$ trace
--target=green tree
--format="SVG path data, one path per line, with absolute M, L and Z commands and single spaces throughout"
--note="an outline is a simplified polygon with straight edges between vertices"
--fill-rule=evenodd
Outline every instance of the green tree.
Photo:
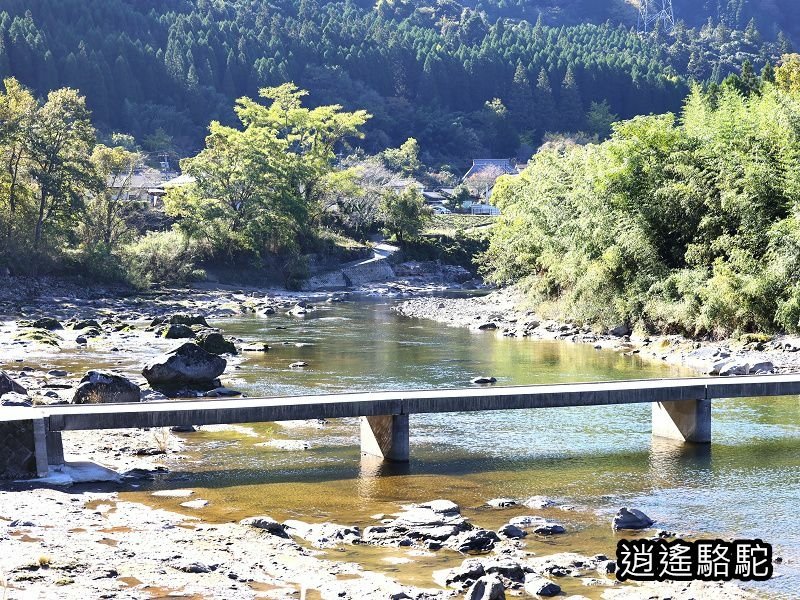
M 132 152 L 120 146 L 110 147 L 100 144 L 94 148 L 91 159 L 101 179 L 105 184 L 101 192 L 93 194 L 87 206 L 87 218 L 85 222 L 86 241 L 91 247 L 100 244 L 108 252 L 126 238 L 129 230 L 125 219 L 131 208 L 127 198 L 135 171 L 143 163 L 143 156 L 136 152 Z
M 419 172 L 422 166 L 419 157 L 419 145 L 416 139 L 412 138 L 408 138 L 398 149 L 387 149 L 383 151 L 382 156 L 383 160 L 387 167 L 395 171 L 399 171 L 409 176 L 414 176 Z
M 87 192 L 98 191 L 103 184 L 90 160 L 90 153 L 95 140 L 95 133 L 84 98 L 74 90 L 66 88 L 48 93 L 47 101 L 37 111 L 31 130 L 31 176 L 37 187 L 37 214 L 33 231 L 33 248 L 38 251 L 45 233 L 45 226 L 52 223 L 53 229 L 62 231 L 78 218 Z
M 380 207 L 381 220 L 387 233 L 394 235 L 401 245 L 405 244 L 409 239 L 417 236 L 430 218 L 430 210 L 426 205 L 422 196 L 416 189 L 410 187 L 400 193 L 389 191 L 385 192 Z
M 2 179 L 0 179 L 0 198 L 6 199 L 7 205 L 5 236 L 7 246 L 11 244 L 15 226 L 20 198 L 29 195 L 31 191 L 26 176 L 26 170 L 29 166 L 31 148 L 30 143 L 31 130 L 38 106 L 31 92 L 19 84 L 16 79 L 8 78 L 3 81 L 5 92 L 0 94 L 0 155 L 2 162 Z
M 607 137 L 611 131 L 611 125 L 618 120 L 618 116 L 612 113 L 610 106 L 606 100 L 599 102 L 592 102 L 586 116 L 589 132 L 596 135 L 601 139 Z
M 541 136 L 548 131 L 554 130 L 557 126 L 557 117 L 555 103 L 549 78 L 547 73 L 543 67 L 538 76 L 534 94 L 534 104 L 536 108 L 537 122 L 537 130 Z
M 565 131 L 578 131 L 582 129 L 584 124 L 584 110 L 579 88 L 571 67 L 567 67 L 564 79 L 561 86 L 560 105 L 561 129 Z
M 192 185 L 169 192 L 165 202 L 168 213 L 179 218 L 179 226 L 189 237 L 207 243 L 217 257 L 233 260 L 240 256 L 262 258 L 268 255 L 298 252 L 304 240 L 313 236 L 314 226 L 322 216 L 322 199 L 329 194 L 334 171 L 335 149 L 348 138 L 361 135 L 360 129 L 370 116 L 365 111 L 345 112 L 337 105 L 305 108 L 301 100 L 306 93 L 290 83 L 260 90 L 260 95 L 269 102 L 265 105 L 245 97 L 237 101 L 236 112 L 243 126 L 241 130 L 212 122 L 205 149 L 196 156 L 182 161 L 183 172 L 195 178 Z

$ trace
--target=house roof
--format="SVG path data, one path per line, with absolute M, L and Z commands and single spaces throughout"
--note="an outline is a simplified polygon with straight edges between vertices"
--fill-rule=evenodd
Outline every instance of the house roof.
M 413 178 L 394 177 L 385 184 L 385 187 L 396 189 L 406 189 L 410 187 L 423 188 L 424 186 Z
M 178 176 L 163 183 L 163 187 L 168 188 L 175 187 L 179 187 L 191 184 L 197 180 L 192 176 L 187 174 L 183 174 Z
M 150 168 L 146 168 L 134 172 L 127 184 L 128 189 L 135 190 L 146 189 L 160 185 L 163 180 L 163 174 L 158 170 Z M 125 174 L 121 174 L 116 176 L 112 175 L 107 178 L 107 186 L 112 187 L 116 183 L 115 187 L 119 187 L 126 182 L 127 178 Z
M 515 174 L 519 172 L 514 168 L 509 159 L 473 159 L 473 164 L 469 170 L 462 179 L 462 181 L 477 177 L 487 176 L 495 178 L 503 174 Z
M 444 200 L 445 196 L 439 192 L 433 191 L 424 191 L 422 194 L 425 199 L 431 201 L 440 202 Z

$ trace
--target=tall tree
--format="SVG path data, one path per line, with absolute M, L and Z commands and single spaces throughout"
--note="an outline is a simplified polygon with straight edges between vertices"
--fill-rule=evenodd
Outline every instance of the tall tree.
M 564 79 L 561 86 L 560 101 L 560 107 L 561 129 L 565 131 L 580 131 L 584 125 L 584 110 L 582 101 L 580 91 L 571 66 L 569 66 L 566 71 Z
M 553 131 L 557 126 L 558 121 L 556 111 L 555 103 L 549 78 L 547 73 L 543 67 L 539 73 L 534 93 L 534 102 L 536 109 L 537 123 L 537 131 L 540 136 L 549 131 Z
M 36 113 L 31 134 L 31 175 L 37 186 L 37 215 L 33 232 L 33 249 L 39 250 L 45 231 L 45 225 L 53 221 L 71 222 L 76 219 L 87 191 L 102 189 L 102 184 L 90 160 L 90 151 L 95 139 L 95 133 L 85 101 L 76 90 L 66 88 L 50 92 L 45 103 Z
M 535 119 L 534 112 L 534 100 L 533 91 L 526 70 L 520 61 L 518 61 L 514 74 L 508 106 L 512 121 L 519 130 L 527 130 L 533 128 Z

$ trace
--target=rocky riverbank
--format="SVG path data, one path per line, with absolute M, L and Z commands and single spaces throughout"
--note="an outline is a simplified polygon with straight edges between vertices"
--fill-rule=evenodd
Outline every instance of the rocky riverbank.
M 637 354 L 644 358 L 685 366 L 702 374 L 721 375 L 741 375 L 761 373 L 783 373 L 800 371 L 800 336 L 750 336 L 718 342 L 690 340 L 678 335 L 637 335 L 623 324 L 610 331 L 600 331 L 570 323 L 564 323 L 542 318 L 533 311 L 518 309 L 522 302 L 520 295 L 514 289 L 503 289 L 481 297 L 459 298 L 418 297 L 401 302 L 394 308 L 402 315 L 413 318 L 432 320 L 456 327 L 467 327 L 477 331 L 494 332 L 498 335 L 591 344 L 598 350 L 607 349 L 627 354 Z
M 36 489 L 0 490 L 0 541 L 4 551 L 0 559 L 0 588 L 8 598 L 115 598 L 138 599 L 165 597 L 237 599 L 268 598 L 276 599 L 309 598 L 359 600 L 464 598 L 468 600 L 501 600 L 507 597 L 564 597 L 561 586 L 586 588 L 587 596 L 570 594 L 572 600 L 591 597 L 613 599 L 652 598 L 738 600 L 755 597 L 728 584 L 682 583 L 623 587 L 613 579 L 614 561 L 603 555 L 587 556 L 568 551 L 538 556 L 525 550 L 522 539 L 527 536 L 548 537 L 564 531 L 540 516 L 515 516 L 496 532 L 478 527 L 463 517 L 458 506 L 444 499 L 400 508 L 396 515 L 376 515 L 381 524 L 363 528 L 332 523 L 278 522 L 263 514 L 237 522 L 209 523 L 192 516 L 120 500 L 116 491 Z M 400 547 L 406 556 L 394 558 L 395 564 L 407 564 L 438 551 L 462 554 L 464 558 L 457 566 L 432 572 L 429 588 L 404 584 L 351 562 L 329 559 L 323 550 L 354 545 Z M 203 503 L 188 488 L 153 492 L 157 496 L 178 498 L 186 508 Z M 542 497 L 537 497 L 522 505 L 508 499 L 494 505 L 496 510 L 542 511 Z
M 575 508 L 542 498 L 487 500 L 487 506 L 467 518 L 454 503 L 442 500 L 397 508 L 394 514 L 375 515 L 372 524 L 358 526 L 325 521 L 273 520 L 267 515 L 254 515 L 242 522 L 214 522 L 200 518 L 205 500 L 194 490 L 162 490 L 153 494 L 153 505 L 121 500 L 118 492 L 135 490 L 181 464 L 191 440 L 161 429 L 105 432 L 66 432 L 65 452 L 114 469 L 113 473 L 76 466 L 72 488 L 54 489 L 48 485 L 69 483 L 68 473 L 45 482 L 0 485 L 0 575 L 5 576 L 5 597 L 84 598 L 149 598 L 176 595 L 193 598 L 289 598 L 398 599 L 539 597 L 546 593 L 573 594 L 571 598 L 692 598 L 735 599 L 752 597 L 733 586 L 709 584 L 618 585 L 608 556 L 546 550 L 552 539 L 570 531 L 571 525 L 559 518 Z M 73 283 L 35 284 L 0 292 L 0 312 L 7 316 L 0 328 L 0 367 L 10 374 L 8 394 L 0 385 L 1 399 L 39 404 L 132 393 L 132 387 L 88 375 L 86 366 L 119 374 L 138 388 L 141 401 L 164 399 L 166 392 L 143 374 L 144 358 L 154 359 L 181 344 L 201 344 L 200 337 L 214 332 L 233 345 L 216 348 L 227 367 L 217 388 L 178 390 L 182 394 L 221 394 L 232 387 L 242 352 L 265 352 L 266 344 L 236 338 L 206 325 L 240 315 L 258 315 L 266 319 L 277 313 L 298 319 L 348 298 L 347 292 L 305 294 L 249 289 L 204 288 L 133 295 L 121 288 L 80 289 Z M 489 300 L 414 299 L 408 306 L 452 308 L 456 325 L 455 313 L 475 307 L 468 324 L 515 335 L 530 328 L 532 321 L 521 321 L 510 300 L 501 294 Z M 353 560 L 336 559 L 349 548 L 365 549 L 360 555 L 382 554 L 399 569 L 422 560 L 448 564 L 414 585 Z M 361 292 L 394 297 L 417 294 L 423 287 L 391 282 Z M 628 343 L 623 336 L 598 336 L 596 344 L 614 346 Z M 94 476 L 111 480 L 102 487 L 90 487 L 79 482 Z M 610 526 L 608 516 L 583 514 L 583 518 Z M 173 509 L 155 508 L 166 496 L 175 500 Z M 539 324 L 531 330 L 543 329 L 557 337 L 570 330 L 551 330 Z M 658 536 L 656 528 L 637 535 Z M 79 393 L 89 383 L 99 387 Z M 482 321 L 489 309 L 493 320 Z M 574 336 L 594 334 L 575 330 Z M 240 427 L 231 434 L 248 433 Z

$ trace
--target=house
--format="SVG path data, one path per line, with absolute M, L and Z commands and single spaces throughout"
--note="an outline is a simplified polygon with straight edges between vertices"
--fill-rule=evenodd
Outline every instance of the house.
M 470 200 L 463 203 L 463 208 L 469 210 L 471 214 L 496 216 L 500 214 L 499 209 L 489 204 L 496 180 L 503 175 L 515 176 L 519 175 L 518 169 L 512 164 L 510 159 L 474 159 L 471 167 L 461 180 L 467 186 L 471 193 L 479 201 Z
M 385 188 L 396 193 L 401 193 L 409 188 L 416 189 L 421 195 L 424 191 L 424 185 L 415 179 L 411 178 L 394 177 L 384 185 Z
M 124 173 L 109 176 L 107 180 L 107 189 L 111 191 L 115 199 L 127 202 L 145 202 L 150 200 L 150 190 L 160 185 L 164 178 L 163 173 L 156 169 L 144 167 L 136 169 L 132 174 Z

